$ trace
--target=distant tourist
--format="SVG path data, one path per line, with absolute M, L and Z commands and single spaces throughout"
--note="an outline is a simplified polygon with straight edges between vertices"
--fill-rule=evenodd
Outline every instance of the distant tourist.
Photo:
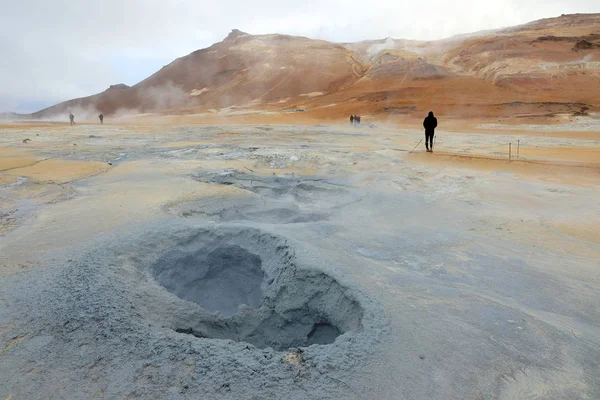
M 437 120 L 432 111 L 430 111 L 428 115 L 424 120 L 423 125 L 425 129 L 425 140 L 427 152 L 433 152 L 433 140 L 435 132 L 435 128 L 437 127 Z
M 74 125 L 75 124 L 74 117 L 74 116 L 71 112 L 69 115 L 70 125 Z
M 360 116 L 355 116 L 355 119 L 354 117 L 356 124 L 360 124 L 361 118 Z
M 350 123 L 353 124 L 354 122 L 354 115 L 351 115 L 350 118 Z
M 100 123 L 103 124 L 103 121 L 104 117 L 102 113 L 97 117 L 99 117 Z

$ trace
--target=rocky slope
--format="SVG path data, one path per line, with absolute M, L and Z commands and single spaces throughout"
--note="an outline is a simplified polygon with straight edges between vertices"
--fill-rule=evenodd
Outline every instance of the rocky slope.
M 178 59 L 134 86 L 115 85 L 100 94 L 65 102 L 33 114 L 38 119 L 75 110 L 91 115 L 101 112 L 105 114 L 152 112 L 183 114 L 205 113 L 229 107 L 242 107 L 284 111 L 305 110 L 317 117 L 340 117 L 351 113 L 374 114 L 420 114 L 428 108 L 459 117 L 552 116 L 561 113 L 580 113 L 600 107 L 600 14 L 584 14 L 546 19 L 507 29 L 457 36 L 447 39 L 429 42 L 388 39 L 341 44 L 284 35 L 251 35 L 235 29 L 221 42 Z

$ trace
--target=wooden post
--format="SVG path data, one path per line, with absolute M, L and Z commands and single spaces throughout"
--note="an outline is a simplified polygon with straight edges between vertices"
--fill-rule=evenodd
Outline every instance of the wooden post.
M 517 153 L 517 158 L 519 158 L 520 142 L 520 140 L 518 140 Z
M 511 147 L 512 143 L 509 143 L 509 162 L 511 159 Z

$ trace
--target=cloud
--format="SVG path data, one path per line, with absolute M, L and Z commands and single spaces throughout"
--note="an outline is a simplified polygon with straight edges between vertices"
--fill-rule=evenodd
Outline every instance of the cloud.
M 600 11 L 595 0 L 557 0 L 529 5 L 517 0 L 499 0 L 492 2 L 457 0 L 451 3 L 440 0 L 410 3 L 393 0 L 360 1 L 356 0 L 307 0 L 303 1 L 257 0 L 250 2 L 223 0 L 216 2 L 192 0 L 167 1 L 151 0 L 108 0 L 102 1 L 24 0 L 3 5 L 0 23 L 0 112 L 10 106 L 19 111 L 34 111 L 33 106 L 48 105 L 68 99 L 100 92 L 115 83 L 135 84 L 174 59 L 221 40 L 233 27 L 252 33 L 285 33 L 342 42 L 389 37 L 413 39 L 437 39 L 455 34 L 508 26 L 565 13 Z

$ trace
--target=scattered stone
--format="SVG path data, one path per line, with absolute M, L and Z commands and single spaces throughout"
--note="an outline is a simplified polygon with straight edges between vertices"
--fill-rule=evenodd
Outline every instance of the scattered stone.
M 195 331 L 191 328 L 183 329 L 179 328 L 174 330 L 178 333 L 188 334 L 201 338 L 205 338 L 206 336 L 201 333 L 202 332 L 196 331 Z
M 128 89 L 130 87 L 127 85 L 122 83 L 118 83 L 120 84 L 110 85 L 109 89 L 118 90 Z
M 32 140 L 28 138 L 25 139 L 21 142 L 24 143 L 26 144 Z
M 572 50 L 576 52 L 580 50 L 589 50 L 594 48 L 595 46 L 594 44 L 584 39 L 577 42 L 572 49 Z
M 585 106 L 582 106 L 579 111 L 575 111 L 573 114 L 573 116 L 587 116 L 589 115 L 587 111 L 589 110 L 589 107 Z
M 295 351 L 285 354 L 283 358 L 284 362 L 288 364 L 299 364 L 303 362 L 303 351 L 300 349 L 296 349 Z
M 221 387 L 220 389 L 226 391 L 230 391 L 230 384 L 228 383 L 224 383 Z

